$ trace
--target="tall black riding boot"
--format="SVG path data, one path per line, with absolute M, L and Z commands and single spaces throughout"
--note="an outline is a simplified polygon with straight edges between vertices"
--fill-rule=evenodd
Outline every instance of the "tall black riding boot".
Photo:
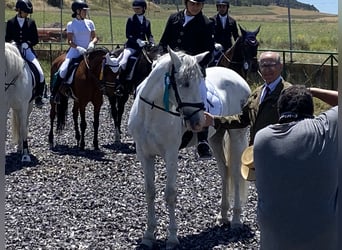
M 37 108 L 42 108 L 42 107 L 44 104 L 42 100 L 43 92 L 44 92 L 45 82 L 45 78 L 42 82 L 38 83 L 35 89 L 35 104 Z
M 127 73 L 123 70 L 121 70 L 117 79 L 116 78 L 115 94 L 115 95 L 119 96 L 123 96 L 124 94 L 124 85 L 123 85 L 125 80 L 126 74 Z
M 61 85 L 63 81 L 63 77 L 62 79 L 58 73 L 56 78 L 55 81 L 52 81 L 50 87 L 51 96 L 50 94 L 50 100 L 54 100 L 55 103 L 59 103 L 59 96 L 58 92 Z
M 200 159 L 204 160 L 209 159 L 212 157 L 210 149 L 207 138 L 208 136 L 208 127 L 207 127 L 203 129 L 203 131 L 197 133 L 198 144 L 197 149 L 199 156 Z

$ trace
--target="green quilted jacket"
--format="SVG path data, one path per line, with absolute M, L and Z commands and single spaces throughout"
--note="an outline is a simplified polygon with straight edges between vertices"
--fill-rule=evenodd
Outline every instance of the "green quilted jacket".
M 240 114 L 229 116 L 216 116 L 214 119 L 214 126 L 216 130 L 221 128 L 228 129 L 233 129 L 242 128 L 246 127 L 250 125 L 250 138 L 249 145 L 253 145 L 255 134 L 261 129 L 268 125 L 277 123 L 279 119 L 279 116 L 277 108 L 277 101 L 279 97 L 282 90 L 292 85 L 282 79 L 275 89 L 271 94 L 266 97 L 263 102 L 259 104 L 262 91 L 263 85 L 260 86 L 255 89 L 248 99 Z

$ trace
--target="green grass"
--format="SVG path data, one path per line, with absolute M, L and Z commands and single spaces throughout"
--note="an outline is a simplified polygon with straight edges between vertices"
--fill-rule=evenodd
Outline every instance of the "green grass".
M 289 49 L 289 28 L 287 20 L 287 16 L 277 15 L 277 20 L 269 20 L 269 16 L 273 14 L 271 7 L 253 6 L 253 8 L 249 7 L 233 7 L 232 16 L 237 16 L 238 23 L 248 30 L 255 30 L 260 24 L 261 28 L 258 37 L 261 49 L 271 48 L 276 49 Z M 319 21 L 311 22 L 301 20 L 304 16 L 295 15 L 291 23 L 293 50 L 300 50 L 329 51 L 337 51 L 338 37 L 337 39 L 338 30 L 337 22 Z M 126 41 L 125 34 L 125 25 L 128 17 L 134 13 L 128 4 L 125 9 L 112 11 L 112 32 L 114 40 L 112 42 L 110 19 L 107 13 L 100 9 L 107 9 L 100 5 L 100 7 L 92 8 L 90 12 L 91 19 L 95 22 L 97 33 L 102 43 L 123 43 Z M 154 8 L 147 9 L 146 16 L 151 20 L 152 28 L 152 32 L 157 42 L 159 41 L 169 14 L 175 11 L 177 7 L 170 5 L 161 10 Z M 60 9 L 52 11 L 35 11 L 32 16 L 36 21 L 39 27 L 46 27 L 61 20 L 60 13 Z M 65 27 L 67 22 L 71 19 L 71 11 L 68 9 L 64 9 L 62 19 L 63 27 Z M 206 15 L 211 16 L 216 13 L 215 5 L 205 5 L 204 12 Z M 6 9 L 5 14 L 6 20 L 15 15 L 15 11 Z M 244 16 L 258 16 L 258 20 L 250 20 Z M 315 17 L 313 13 L 312 15 L 305 19 L 312 19 Z M 179 7 L 184 8 L 181 4 Z
M 231 10 L 231 14 L 241 26 L 248 30 L 255 30 L 260 24 L 261 28 L 257 37 L 260 43 L 259 49 L 264 50 L 268 49 L 289 50 L 289 27 L 286 13 L 286 9 L 277 9 L 273 6 L 263 6 L 241 7 L 232 6 Z M 291 26 L 293 50 L 326 51 L 337 52 L 338 36 L 338 28 L 337 21 L 331 21 L 323 19 L 317 20 L 322 17 L 329 17 L 329 15 L 324 15 L 313 12 L 305 13 L 301 15 L 297 12 L 293 10 Z M 93 0 L 91 5 L 90 18 L 95 22 L 96 32 L 100 39 L 100 43 L 105 44 L 113 43 L 118 44 L 123 44 L 126 40 L 125 33 L 125 29 L 127 18 L 133 14 L 133 12 L 128 2 L 118 2 L 112 5 L 112 22 L 110 26 L 110 18 L 108 15 L 107 1 L 97 0 Z M 146 12 L 146 16 L 151 22 L 153 34 L 157 43 L 158 43 L 164 29 L 168 16 L 172 13 L 176 11 L 175 5 L 164 5 L 161 9 L 150 5 Z M 40 10 L 36 7 L 32 16 L 36 21 L 38 27 L 48 27 L 53 24 L 61 22 L 60 9 L 51 10 L 43 9 L 40 5 Z M 322 63 L 329 55 L 309 55 L 301 53 L 292 53 L 294 61 L 306 63 Z M 67 8 L 63 9 L 62 22 L 64 28 L 67 22 L 71 20 L 71 10 Z M 216 13 L 216 9 L 215 5 L 206 4 L 203 11 L 207 16 L 211 16 Z M 50 61 L 41 61 L 47 78 L 49 78 Z M 11 9 L 5 9 L 5 18 L 6 20 L 14 16 L 16 12 Z M 38 45 L 37 48 L 48 49 L 50 45 Z M 61 45 L 54 45 L 54 49 L 60 49 Z M 179 4 L 179 8 L 183 9 L 183 4 Z

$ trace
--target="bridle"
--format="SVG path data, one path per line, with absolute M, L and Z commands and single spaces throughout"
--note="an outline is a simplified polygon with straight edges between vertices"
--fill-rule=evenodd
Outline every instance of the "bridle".
M 93 78 L 97 79 L 101 86 L 106 87 L 112 87 L 112 88 L 116 85 L 115 81 L 104 81 L 103 79 L 105 67 L 114 68 L 114 66 L 107 63 L 106 61 L 106 57 L 103 57 L 101 64 L 101 68 L 99 76 L 95 75 L 91 69 L 88 62 L 89 61 L 88 57 L 89 53 L 82 54 L 84 59 L 83 59 L 88 70 Z
M 15 84 L 15 83 L 19 77 L 19 75 L 22 73 L 20 72 L 9 82 L 5 82 L 5 91 L 7 91 L 10 86 L 14 86 Z M 5 73 L 5 78 L 6 76 L 6 71 Z M 25 63 L 24 66 L 25 68 Z
M 184 102 L 181 100 L 174 75 L 176 74 L 174 65 L 172 65 L 171 74 L 167 72 L 165 75 L 165 82 L 164 103 L 165 108 L 158 105 L 157 105 L 153 102 L 148 101 L 148 100 L 141 96 L 140 95 L 140 100 L 150 105 L 151 109 L 156 108 L 160 110 L 164 111 L 173 115 L 183 117 L 184 121 L 190 120 L 192 116 L 199 112 L 203 110 L 205 110 L 203 102 L 198 103 L 194 103 Z M 170 87 L 171 87 L 174 92 L 177 104 L 176 112 L 170 111 L 168 107 L 168 99 L 169 95 L 168 91 Z M 185 107 L 191 107 L 196 108 L 191 114 L 187 115 L 186 115 L 181 111 Z
M 244 66 L 244 70 L 248 70 L 250 65 L 249 66 L 251 60 L 256 59 L 256 55 L 252 57 L 249 56 L 249 52 L 250 48 L 256 48 L 256 52 L 259 44 L 257 40 L 255 35 L 247 35 L 247 36 L 239 38 L 239 41 L 234 45 L 237 45 L 237 43 L 241 43 L 240 46 L 242 46 L 242 60 L 240 61 L 233 60 L 228 57 L 225 52 L 221 51 L 221 57 L 219 61 L 222 60 L 222 57 L 231 64 L 240 65 Z M 232 58 L 234 57 L 236 47 L 233 47 L 234 50 Z M 243 38 L 243 41 L 240 42 L 240 39 Z

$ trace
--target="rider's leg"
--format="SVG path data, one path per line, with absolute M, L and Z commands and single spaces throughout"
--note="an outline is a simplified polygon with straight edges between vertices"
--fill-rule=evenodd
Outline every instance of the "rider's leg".
M 198 141 L 197 149 L 200 159 L 210 159 L 212 155 L 211 154 L 210 148 L 208 142 L 208 127 L 205 127 L 202 131 L 197 133 L 197 137 Z M 206 87 L 204 78 L 201 79 L 200 88 L 201 96 L 203 101 L 205 105 L 205 110 L 207 110 L 207 89 Z
M 52 81 L 51 84 L 53 86 L 50 86 L 51 94 L 50 99 L 55 101 L 57 104 L 59 101 L 59 97 L 58 92 L 60 88 L 60 87 L 64 81 L 64 79 L 66 76 L 68 70 L 68 66 L 72 58 L 67 57 L 63 62 L 60 67 L 57 73 L 55 74 L 57 75 L 55 81 Z
M 31 50 L 27 50 L 26 53 L 26 58 L 32 62 L 35 66 L 38 71 L 39 75 L 39 83 L 36 84 L 35 89 L 35 105 L 39 108 L 41 108 L 44 104 L 42 100 L 44 89 L 45 83 L 45 79 L 43 70 L 39 62 Z
M 120 67 L 124 70 L 126 69 L 127 62 L 130 56 L 134 54 L 136 50 L 131 48 L 125 48 L 123 52 L 122 53 L 122 58 L 119 62 Z

